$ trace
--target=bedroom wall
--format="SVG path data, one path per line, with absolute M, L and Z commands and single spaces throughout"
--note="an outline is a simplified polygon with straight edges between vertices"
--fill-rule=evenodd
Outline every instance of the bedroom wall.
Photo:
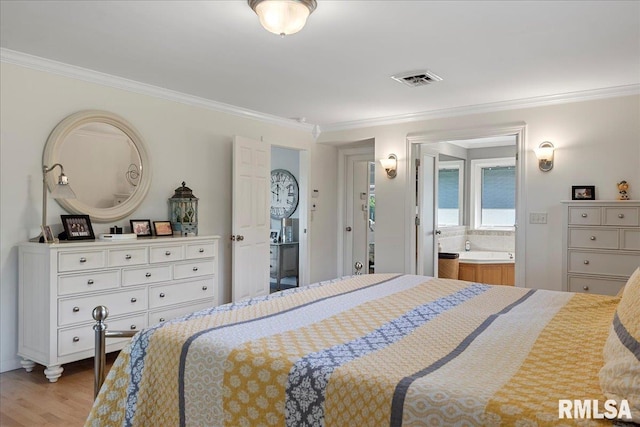
M 489 127 L 523 122 L 527 123 L 526 136 L 526 152 L 521 164 L 525 167 L 526 183 L 523 194 L 526 202 L 526 218 L 530 212 L 548 212 L 548 224 L 525 224 L 526 257 L 525 261 L 526 283 L 527 287 L 560 290 L 562 266 L 562 200 L 570 199 L 571 185 L 596 185 L 597 199 L 615 199 L 617 194 L 616 183 L 625 178 L 631 185 L 633 199 L 640 199 L 640 95 L 577 102 L 539 107 L 436 119 L 342 131 L 322 132 L 318 142 L 353 141 L 375 138 L 376 159 L 380 159 L 393 152 L 399 156 L 397 179 L 389 180 L 379 170 L 376 179 L 376 272 L 405 271 L 407 254 L 404 239 L 407 222 L 407 155 L 406 137 L 426 132 Z M 554 169 L 546 174 L 538 169 L 533 149 L 546 139 L 556 146 Z
M 37 235 L 41 218 L 41 165 L 43 149 L 48 135 L 61 120 L 73 112 L 86 109 L 103 109 L 124 117 L 141 133 L 150 151 L 154 178 L 148 195 L 134 215 L 142 218 L 167 219 L 167 200 L 184 179 L 200 200 L 199 230 L 202 235 L 221 234 L 220 256 L 221 282 L 223 286 L 222 301 L 230 298 L 231 247 L 228 238 L 231 232 L 231 171 L 232 137 L 238 135 L 266 141 L 280 146 L 310 150 L 310 187 L 322 189 L 323 201 L 336 192 L 335 180 L 325 180 L 325 175 L 336 176 L 337 151 L 335 147 L 316 145 L 310 132 L 290 128 L 198 107 L 30 69 L 1 62 L 0 76 L 0 248 L 0 372 L 20 367 L 17 355 L 17 244 Z M 310 278 L 313 282 L 336 276 L 335 262 L 327 262 L 325 253 L 336 253 L 335 232 L 325 232 L 335 221 L 335 203 L 328 202 L 318 206 L 309 223 Z M 65 212 L 51 198 L 48 202 L 48 223 L 60 223 L 59 215 Z M 96 234 L 108 231 L 110 224 L 93 224 Z M 115 224 L 128 227 L 129 217 Z

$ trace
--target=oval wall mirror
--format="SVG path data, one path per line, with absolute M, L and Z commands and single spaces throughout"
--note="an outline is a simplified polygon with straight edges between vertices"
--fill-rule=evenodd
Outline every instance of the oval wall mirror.
M 140 134 L 124 119 L 112 113 L 96 110 L 88 110 L 73 114 L 62 121 L 54 128 L 46 143 L 43 155 L 43 165 L 50 166 L 58 162 L 62 165 L 71 187 L 76 194 L 77 199 L 55 199 L 69 213 L 89 215 L 92 221 L 100 223 L 115 221 L 129 216 L 141 204 L 149 189 L 151 181 L 151 173 L 149 152 Z M 46 178 L 49 189 L 53 188 L 59 174 L 50 172 Z

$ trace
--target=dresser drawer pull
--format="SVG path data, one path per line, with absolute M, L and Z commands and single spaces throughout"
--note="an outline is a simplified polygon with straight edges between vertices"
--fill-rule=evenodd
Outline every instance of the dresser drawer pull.
M 160 322 L 164 322 L 165 321 L 165 317 L 164 319 L 163 317 L 159 319 Z
M 129 260 L 133 257 L 129 254 L 127 254 L 126 256 L 125 254 L 125 259 L 128 260 Z
M 583 213 L 580 215 L 584 218 L 588 217 L 588 214 L 587 213 Z
M 74 336 L 73 338 L 73 342 L 79 342 L 80 340 L 81 339 L 77 336 Z
M 133 303 L 137 302 L 137 298 L 134 297 L 130 299 L 131 303 Z
M 164 298 L 165 297 L 165 293 L 160 293 L 159 296 L 160 298 Z
M 80 263 L 84 263 L 88 261 L 87 260 L 85 257 L 81 257 L 79 260 Z
M 595 241 L 596 239 L 596 237 L 595 236 L 591 236 L 590 239 L 590 240 Z
M 204 253 L 205 252 L 204 248 L 200 248 L 199 251 L 199 253 Z
M 193 267 L 192 271 L 193 270 L 195 272 L 199 271 L 198 270 L 198 267 Z
M 137 328 L 136 325 L 131 325 L 130 328 L 131 330 L 135 330 Z
M 589 289 L 589 286 L 585 285 L 584 287 L 583 285 L 583 290 L 586 291 L 590 290 Z
M 145 277 L 149 278 L 150 276 L 151 278 L 151 273 L 147 272 L 145 275 Z
M 206 286 L 202 286 L 202 290 L 205 291 L 209 288 Z
M 589 260 L 584 260 L 584 264 L 587 265 L 591 264 L 590 263 Z
M 624 219 L 624 214 L 620 213 L 619 215 L 618 213 L 618 218 L 622 219 L 623 217 Z
M 76 306 L 75 307 L 74 306 L 72 310 L 75 314 L 76 313 L 80 311 L 80 308 Z
M 171 251 L 166 251 L 165 254 L 166 256 L 170 256 L 171 255 Z
M 87 282 L 88 285 L 92 285 L 94 284 L 94 280 L 93 279 L 89 279 Z

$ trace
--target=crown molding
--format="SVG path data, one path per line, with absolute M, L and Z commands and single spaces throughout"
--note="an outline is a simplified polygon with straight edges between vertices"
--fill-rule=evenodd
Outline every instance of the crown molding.
M 88 82 L 180 103 L 251 119 L 267 123 L 309 132 L 315 137 L 318 128 L 312 124 L 284 118 L 255 111 L 171 90 L 100 72 L 8 49 L 0 48 L 0 61 L 36 70 L 55 74 Z
M 537 107 L 617 97 L 636 95 L 640 95 L 640 84 L 629 85 L 574 92 L 491 103 L 449 108 L 416 113 L 337 123 L 322 126 L 322 133 L 337 131 L 350 130 L 368 127 L 380 126 L 435 119 L 517 109 Z

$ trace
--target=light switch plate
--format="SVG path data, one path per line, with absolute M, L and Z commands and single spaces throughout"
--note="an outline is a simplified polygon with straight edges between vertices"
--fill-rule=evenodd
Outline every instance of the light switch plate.
M 532 224 L 547 224 L 547 213 L 545 212 L 541 213 L 537 212 L 531 212 L 530 215 L 529 223 Z

